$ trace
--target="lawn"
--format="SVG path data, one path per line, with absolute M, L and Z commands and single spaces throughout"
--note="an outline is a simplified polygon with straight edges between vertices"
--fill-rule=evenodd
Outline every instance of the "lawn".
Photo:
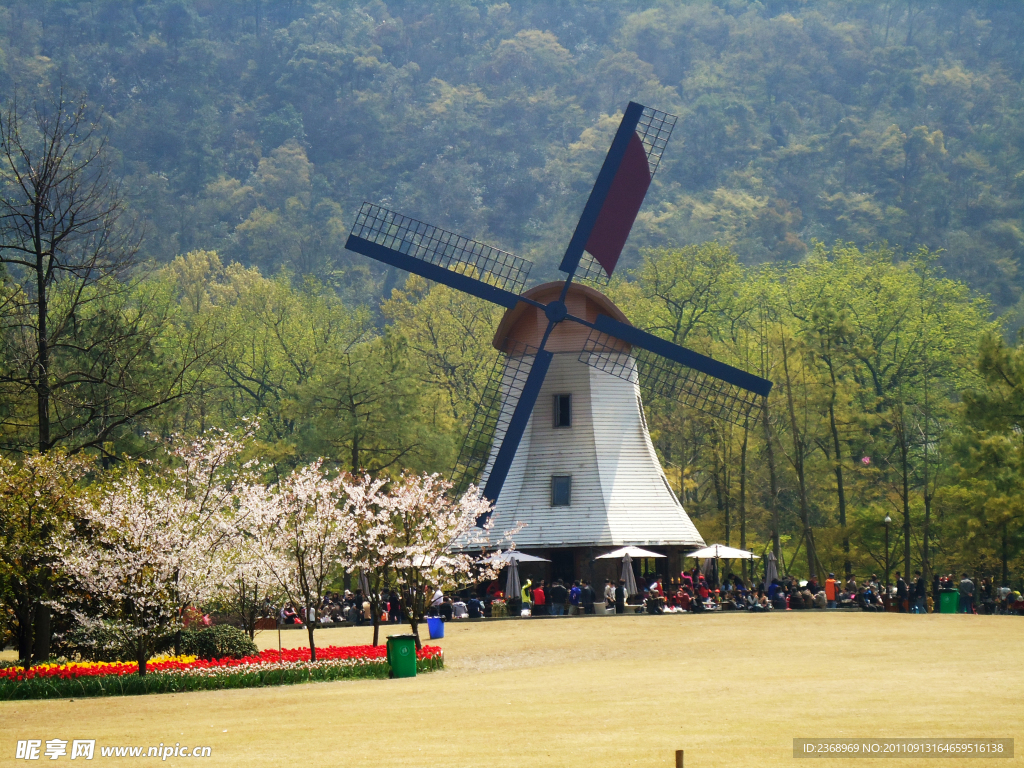
M 1017 617 L 995 617 L 798 612 L 789 614 L 581 618 L 449 624 L 443 641 L 448 669 L 411 679 L 310 684 L 277 688 L 86 700 L 0 703 L 0 764 L 13 764 L 17 739 L 95 738 L 98 744 L 181 744 L 212 746 L 213 756 L 201 764 L 241 766 L 521 766 L 673 766 L 675 749 L 685 749 L 685 766 L 791 766 L 793 737 L 1016 737 L 1024 733 L 1024 664 L 1020 655 L 1024 623 Z M 349 645 L 369 641 L 369 629 L 341 628 L 317 632 L 321 644 Z M 882 759 L 868 766 L 964 765 L 963 760 Z M 853 768 L 860 761 L 816 760 L 809 768 Z M 1024 741 L 1018 739 L 1015 759 L 982 763 L 998 767 L 1023 764 Z M 305 643 L 305 631 L 282 632 L 286 647 Z M 277 646 L 277 632 L 259 636 L 260 647 Z M 192 759 L 168 758 L 167 766 L 196 762 Z M 122 762 L 96 753 L 96 762 Z

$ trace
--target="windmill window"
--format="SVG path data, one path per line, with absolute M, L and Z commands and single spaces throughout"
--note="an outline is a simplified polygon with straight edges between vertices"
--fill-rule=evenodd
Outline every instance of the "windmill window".
M 571 394 L 554 394 L 553 421 L 554 428 L 567 427 L 571 427 L 572 416 L 571 401 Z
M 571 506 L 571 494 L 572 476 L 552 476 L 551 483 L 551 507 Z

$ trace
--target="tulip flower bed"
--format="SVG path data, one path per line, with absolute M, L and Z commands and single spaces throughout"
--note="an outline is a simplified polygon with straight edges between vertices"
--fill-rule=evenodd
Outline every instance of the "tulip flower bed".
M 202 660 L 195 657 L 155 657 L 148 662 L 146 675 L 139 676 L 137 662 L 78 662 L 37 665 L 27 670 L 18 666 L 0 669 L 0 700 L 61 698 L 166 693 L 293 684 L 307 682 L 365 678 L 388 678 L 390 670 L 384 646 L 330 646 L 317 649 L 317 661 L 310 661 L 309 649 L 266 650 L 255 656 L 238 659 Z M 443 668 L 443 650 L 436 646 L 424 646 L 417 654 L 417 670 L 424 672 Z

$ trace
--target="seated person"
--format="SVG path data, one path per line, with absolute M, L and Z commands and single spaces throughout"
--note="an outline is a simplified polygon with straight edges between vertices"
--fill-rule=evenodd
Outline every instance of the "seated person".
M 484 606 L 475 593 L 473 594 L 466 605 L 468 618 L 481 618 L 484 614 Z
M 788 606 L 786 593 L 781 588 L 776 591 L 774 597 L 770 600 L 773 609 L 785 611 L 790 606 Z
M 451 621 L 454 617 L 454 606 L 450 597 L 445 597 L 442 602 L 438 607 L 438 615 L 445 621 Z
M 858 589 L 856 600 L 857 604 L 862 610 L 872 612 L 878 610 L 874 604 L 870 591 L 862 587 Z
M 466 603 L 461 600 L 454 602 L 453 609 L 454 618 L 459 619 L 468 617 L 468 607 Z
M 691 607 L 692 599 L 690 588 L 685 586 L 680 592 L 678 599 L 678 606 L 684 611 L 689 611 Z
M 280 610 L 279 623 L 282 625 L 286 625 L 301 624 L 301 621 L 291 605 L 287 604 Z

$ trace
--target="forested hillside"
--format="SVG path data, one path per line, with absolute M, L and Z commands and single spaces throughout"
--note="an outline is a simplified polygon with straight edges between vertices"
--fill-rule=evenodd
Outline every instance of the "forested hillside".
M 535 279 L 550 277 L 598 169 L 618 112 L 633 98 L 681 116 L 626 256 L 635 265 L 638 247 L 676 245 L 718 239 L 749 263 L 800 259 L 815 239 L 938 250 L 947 273 L 991 294 L 998 308 L 1015 304 L 1024 279 L 1022 205 L 1024 186 L 1024 5 L 1011 2 L 925 2 L 921 0 L 774 0 L 543 2 L 331 2 L 224 0 L 49 2 L 6 0 L 0 4 L 0 69 L 8 98 L 16 85 L 25 99 L 62 81 L 68 93 L 84 91 L 108 131 L 134 209 L 146 224 L 145 254 L 162 262 L 196 248 L 215 249 L 225 258 L 272 273 L 312 274 L 363 299 L 385 294 L 379 273 L 341 248 L 358 202 L 370 199 L 511 250 L 536 262 Z

